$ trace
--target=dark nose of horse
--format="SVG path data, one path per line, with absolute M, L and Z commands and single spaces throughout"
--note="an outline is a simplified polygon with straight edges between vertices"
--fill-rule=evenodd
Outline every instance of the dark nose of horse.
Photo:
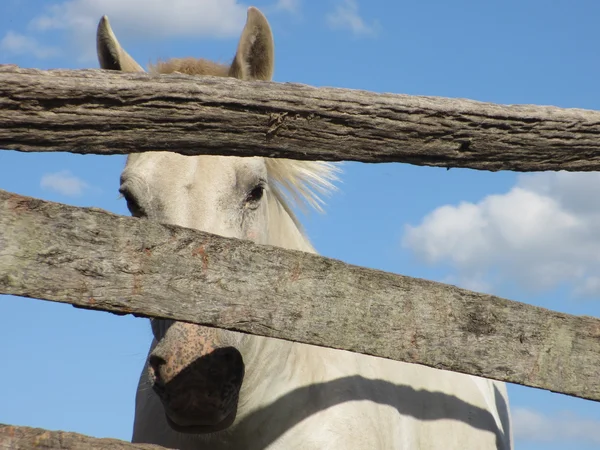
M 152 354 L 150 356 L 148 361 L 149 365 L 149 371 L 154 387 L 160 389 L 164 389 L 165 385 L 165 382 L 161 374 L 161 369 L 164 369 L 166 362 L 162 357 Z

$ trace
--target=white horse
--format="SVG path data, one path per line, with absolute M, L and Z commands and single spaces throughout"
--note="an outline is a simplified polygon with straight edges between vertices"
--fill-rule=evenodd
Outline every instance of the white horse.
M 305 449 L 410 449 L 479 450 L 512 448 L 507 392 L 502 383 L 466 375 L 347 352 L 165 320 L 151 320 L 154 338 L 137 389 L 133 442 L 153 443 L 177 449 Z M 133 215 L 222 235 L 309 252 L 315 252 L 291 209 L 291 201 L 304 201 L 320 210 L 319 194 L 331 190 L 337 174 L 334 164 L 254 157 L 186 156 L 168 152 L 151 152 L 130 155 L 121 178 L 121 190 Z M 194 59 L 175 59 L 155 65 L 153 72 L 229 76 L 247 80 L 270 80 L 273 72 L 274 46 L 270 27 L 265 17 L 256 8 L 249 8 L 247 21 L 231 66 Z M 101 68 L 130 71 L 144 71 L 120 45 L 110 27 L 106 16 L 99 23 L 97 40 Z

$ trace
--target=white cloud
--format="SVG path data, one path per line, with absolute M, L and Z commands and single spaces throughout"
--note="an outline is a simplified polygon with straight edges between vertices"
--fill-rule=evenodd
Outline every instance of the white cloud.
M 600 421 L 588 419 L 581 417 L 569 412 L 564 412 L 553 417 L 547 416 L 531 410 L 523 408 L 515 408 L 512 412 L 512 420 L 514 436 L 517 439 L 542 442 L 550 442 L 555 443 L 568 441 L 572 445 L 573 441 L 584 442 L 594 444 L 600 444 Z
M 378 22 L 374 21 L 370 24 L 367 24 L 365 20 L 360 16 L 358 9 L 358 4 L 356 0 L 341 0 L 336 6 L 334 11 L 327 15 L 327 22 L 332 28 L 349 30 L 356 35 L 372 35 L 376 34 L 379 28 Z
M 457 284 L 489 287 L 505 280 L 514 280 L 523 287 L 539 291 L 556 287 L 562 283 L 574 282 L 578 287 L 573 289 L 575 296 L 600 296 L 600 279 L 596 274 L 600 273 L 600 173 L 580 173 L 558 172 L 521 176 L 515 186 L 507 193 L 489 196 L 476 203 L 463 202 L 457 205 L 447 205 L 437 208 L 426 216 L 418 226 L 406 226 L 403 245 L 429 264 L 449 263 L 456 271 Z
M 239 36 L 246 19 L 247 7 L 233 0 L 67 0 L 46 7 L 43 13 L 31 20 L 29 27 L 32 32 L 67 31 L 72 42 L 79 45 L 84 59 L 95 59 L 95 35 L 98 22 L 103 15 L 107 15 L 118 37 L 131 36 L 136 38 L 203 37 L 216 37 L 221 38 Z
M 153 1 L 143 0 L 70 0 L 47 7 L 45 14 L 40 15 L 32 21 L 30 26 L 35 30 L 68 29 L 83 32 L 90 30 L 94 33 L 101 15 L 108 15 L 111 20 L 123 26 L 127 33 L 143 36 L 207 36 L 226 37 L 239 34 L 246 18 L 246 7 L 233 0 L 157 0 Z
M 73 175 L 66 170 L 54 173 L 50 173 L 43 175 L 40 182 L 40 186 L 45 189 L 57 192 L 64 195 L 74 197 L 82 195 L 84 191 L 88 189 L 89 185 L 84 181 Z
M 31 55 L 37 58 L 42 59 L 55 56 L 59 53 L 57 48 L 42 45 L 35 39 L 9 30 L 0 42 L 0 49 L 8 53 L 16 55 Z

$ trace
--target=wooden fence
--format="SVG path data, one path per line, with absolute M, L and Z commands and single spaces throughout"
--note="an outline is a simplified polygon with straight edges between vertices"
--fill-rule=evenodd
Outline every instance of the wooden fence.
M 574 316 L 434 282 L 354 266 L 320 256 L 229 239 L 194 230 L 114 215 L 97 209 L 73 207 L 0 191 L 0 293 L 69 303 L 75 306 L 138 316 L 168 318 L 383 357 L 535 387 L 596 401 L 600 400 L 600 319 Z M 463 100 L 408 96 L 267 82 L 248 82 L 214 77 L 195 78 L 179 75 L 126 74 L 96 70 L 44 71 L 0 65 L 0 148 L 24 151 L 67 151 L 77 153 L 115 154 L 157 150 L 193 154 L 212 154 L 374 162 L 401 162 L 421 165 L 519 171 L 556 170 L 600 170 L 600 112 L 537 106 L 505 106 Z M 94 445 L 104 448 L 154 448 L 115 441 L 99 441 L 80 435 L 20 427 L 0 426 L 0 448 L 31 448 L 32 442 L 44 442 L 47 448 L 78 448 Z M 176 286 L 164 281 L 177 278 Z

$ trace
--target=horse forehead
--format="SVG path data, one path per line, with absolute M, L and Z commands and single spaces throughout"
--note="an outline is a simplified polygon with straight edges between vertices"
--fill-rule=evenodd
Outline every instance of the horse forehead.
M 169 184 L 178 184 L 182 183 L 200 185 L 207 183 L 229 184 L 238 182 L 245 179 L 261 179 L 267 177 L 267 169 L 263 158 L 255 157 L 241 157 L 208 155 L 188 156 L 170 152 L 153 152 L 130 155 L 121 178 L 134 177 L 145 178 L 147 182 L 154 182 L 159 181 Z
M 149 185 L 155 185 L 157 181 L 163 180 L 168 182 L 182 179 L 193 169 L 193 165 L 188 164 L 190 161 L 183 155 L 167 152 L 149 152 L 129 155 L 127 162 L 121 176 L 121 183 L 131 180 L 139 180 Z

